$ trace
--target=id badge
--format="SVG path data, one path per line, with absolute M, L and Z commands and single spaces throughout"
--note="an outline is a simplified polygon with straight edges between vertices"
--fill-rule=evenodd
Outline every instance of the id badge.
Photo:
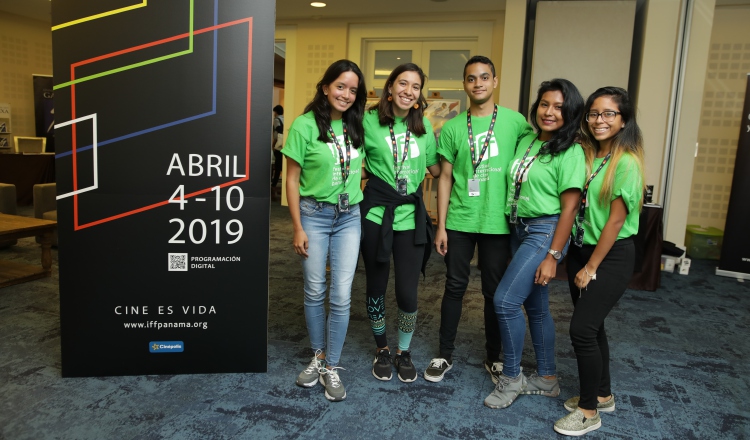
M 512 205 L 511 203 L 511 211 L 509 219 L 509 223 L 514 224 L 518 223 L 517 222 L 517 204 L 513 203 Z
M 479 180 L 477 179 L 469 179 L 468 182 L 468 195 L 471 197 L 475 197 L 480 195 L 480 191 Z
M 340 193 L 338 196 L 338 208 L 339 212 L 346 213 L 350 212 L 349 211 L 349 197 L 348 193 Z
M 406 178 L 402 178 L 397 180 L 397 183 L 396 188 L 399 195 L 403 196 L 407 195 L 407 180 Z
M 582 247 L 583 244 L 584 230 L 581 226 L 577 226 L 575 235 L 573 243 L 575 245 L 578 247 Z

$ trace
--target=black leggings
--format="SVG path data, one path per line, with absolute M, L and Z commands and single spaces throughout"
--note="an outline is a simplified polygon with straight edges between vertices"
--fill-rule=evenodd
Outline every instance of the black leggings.
M 399 316 L 399 329 L 409 334 L 409 338 L 414 329 L 413 324 L 416 319 L 417 305 L 417 293 L 425 245 L 414 245 L 415 230 L 394 231 L 392 250 L 395 280 L 395 294 L 399 311 L 408 314 L 404 317 Z M 376 262 L 376 257 L 380 231 L 381 226 L 371 220 L 362 219 L 362 234 L 361 251 L 366 271 L 366 290 L 367 312 L 371 322 L 376 343 L 378 347 L 384 347 L 388 345 L 385 329 L 385 310 L 384 299 L 389 279 L 390 269 L 390 262 Z M 402 320 L 410 321 L 401 323 Z
M 591 280 L 586 289 L 580 290 L 574 283 L 576 275 L 588 261 L 595 248 L 592 244 L 580 248 L 571 245 L 567 259 L 567 272 L 570 291 L 575 308 L 571 319 L 569 332 L 577 360 L 580 385 L 580 408 L 594 410 L 597 405 L 597 396 L 605 397 L 611 395 L 611 383 L 609 366 L 610 360 L 610 353 L 604 325 L 604 320 L 625 291 L 632 276 L 634 267 L 635 247 L 631 237 L 616 241 L 596 271 L 597 280 Z

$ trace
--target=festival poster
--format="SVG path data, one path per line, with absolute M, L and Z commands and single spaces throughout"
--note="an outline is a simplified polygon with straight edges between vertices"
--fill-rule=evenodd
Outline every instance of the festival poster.
M 144 2 L 55 0 L 52 4 L 56 158 L 58 214 L 62 357 L 62 376 L 251 372 L 266 372 L 268 287 L 269 167 L 270 108 L 272 87 L 275 3 L 238 0 L 165 0 Z

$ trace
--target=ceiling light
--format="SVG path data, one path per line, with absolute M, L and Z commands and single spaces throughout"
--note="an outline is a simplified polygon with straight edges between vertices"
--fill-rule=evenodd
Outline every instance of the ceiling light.
M 310 5 L 313 7 L 325 7 L 326 5 L 326 3 L 322 2 L 312 2 Z

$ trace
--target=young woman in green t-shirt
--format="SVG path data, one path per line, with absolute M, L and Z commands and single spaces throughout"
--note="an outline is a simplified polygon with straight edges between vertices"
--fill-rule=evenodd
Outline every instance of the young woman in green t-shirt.
M 572 413 L 556 422 L 553 428 L 558 432 L 569 435 L 580 435 L 599 428 L 601 424 L 599 412 L 614 412 L 615 403 L 611 388 L 609 368 L 609 349 L 603 321 L 623 294 L 633 273 L 635 250 L 632 238 L 637 232 L 644 188 L 644 155 L 642 135 L 635 118 L 635 111 L 626 90 L 616 87 L 605 87 L 597 90 L 587 99 L 584 118 L 581 124 L 582 144 L 586 156 L 587 180 L 573 233 L 575 247 L 571 246 L 567 261 L 567 268 L 570 291 L 575 308 L 570 325 L 570 334 L 577 360 L 581 394 L 566 401 L 564 407 Z
M 559 395 L 560 389 L 556 375 L 555 354 L 555 328 L 549 308 L 548 282 L 555 276 L 557 265 L 567 248 L 580 194 L 585 178 L 585 163 L 583 151 L 576 140 L 583 111 L 583 99 L 575 86 L 564 78 L 542 82 L 530 111 L 530 119 L 537 132 L 521 140 L 508 170 L 508 191 L 506 211 L 511 228 L 511 261 L 496 290 L 493 300 L 499 323 L 504 359 L 502 372 L 495 389 L 485 400 L 485 405 L 492 408 L 504 408 L 510 405 L 519 394 L 538 394 L 553 397 Z M 520 364 L 526 331 L 526 322 L 522 308 L 528 317 L 528 325 L 536 356 L 537 371 L 527 378 L 521 371 Z
M 376 344 L 376 353 L 371 372 L 375 378 L 386 381 L 392 378 L 392 363 L 396 368 L 401 382 L 414 382 L 418 372 L 412 363 L 409 349 L 417 318 L 417 291 L 420 272 L 430 252 L 432 240 L 432 224 L 424 206 L 421 186 L 427 168 L 434 177 L 439 176 L 440 171 L 436 149 L 436 142 L 430 122 L 422 113 L 427 104 L 422 91 L 426 77 L 421 68 L 410 62 L 395 68 L 387 79 L 378 105 L 366 113 L 364 121 L 366 160 L 365 169 L 369 178 L 362 203 L 362 230 L 363 236 L 361 249 L 367 277 L 366 306 Z M 398 305 L 398 348 L 392 358 L 386 335 L 385 295 L 389 278 L 391 253 L 394 263 L 396 300 Z
M 363 199 L 360 187 L 364 137 L 362 119 L 366 102 L 366 91 L 363 74 L 355 63 L 348 60 L 340 60 L 331 65 L 318 83 L 315 96 L 305 109 L 305 113 L 294 120 L 282 152 L 287 158 L 286 188 L 290 212 L 294 228 L 293 247 L 302 260 L 304 280 L 304 310 L 311 346 L 315 354 L 307 368 L 299 374 L 296 383 L 304 387 L 312 387 L 320 381 L 325 387 L 325 397 L 332 401 L 341 401 L 347 396 L 337 370 L 349 320 L 352 283 L 357 264 L 361 232 L 359 202 Z M 327 324 L 325 307 L 327 262 L 329 263 L 331 283 Z

